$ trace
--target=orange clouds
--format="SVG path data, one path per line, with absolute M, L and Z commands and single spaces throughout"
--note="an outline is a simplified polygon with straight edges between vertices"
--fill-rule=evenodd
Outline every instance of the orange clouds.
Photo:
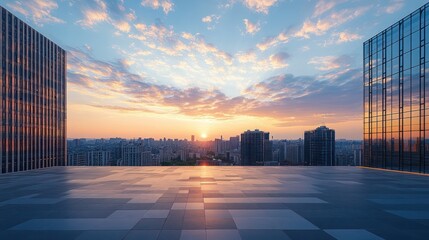
M 257 12 L 268 14 L 268 12 L 269 8 L 276 4 L 277 0 L 243 0 L 243 2 L 248 8 L 253 10 Z
M 35 24 L 41 26 L 45 23 L 64 23 L 64 21 L 57 17 L 53 16 L 51 12 L 57 9 L 59 4 L 54 0 L 26 0 L 24 1 L 16 1 L 12 3 L 7 4 L 11 9 L 24 15 L 27 17 L 32 19 Z
M 150 7 L 154 9 L 162 8 L 165 14 L 167 14 L 171 11 L 173 10 L 174 3 L 173 3 L 169 0 L 143 0 L 141 3 L 142 6 L 145 6 Z
M 246 31 L 246 33 L 253 34 L 254 34 L 260 30 L 260 24 L 258 23 L 254 23 L 247 19 L 244 19 L 243 21 L 245 25 Z

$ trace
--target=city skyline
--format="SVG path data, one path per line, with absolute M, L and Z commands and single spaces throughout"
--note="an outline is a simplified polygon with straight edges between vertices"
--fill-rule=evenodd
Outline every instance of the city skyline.
M 339 1 L 321 1 L 295 2 L 278 0 L 262 1 L 249 0 L 237 1 L 190 1 L 182 2 L 171 0 L 124 2 L 95 0 L 83 3 L 74 1 L 27 1 L 5 0 L 1 5 L 68 51 L 68 138 L 153 137 L 189 138 L 190 133 L 199 137 L 204 134 L 210 139 L 223 135 L 234 136 L 239 125 L 241 130 L 258 128 L 268 131 L 277 139 L 298 139 L 304 131 L 324 124 L 335 129 L 339 138 L 362 139 L 362 42 L 389 26 L 393 20 L 399 20 L 413 10 L 423 5 L 426 1 L 361 1 L 357 2 Z

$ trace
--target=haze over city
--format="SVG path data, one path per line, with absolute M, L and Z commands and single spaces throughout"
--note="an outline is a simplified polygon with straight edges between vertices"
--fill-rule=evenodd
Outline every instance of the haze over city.
M 2 5 L 56 42 L 68 51 L 68 138 L 91 137 L 155 137 L 188 138 L 192 133 L 198 137 L 205 135 L 210 139 L 221 135 L 233 136 L 247 129 L 259 128 L 270 132 L 277 139 L 302 137 L 303 132 L 323 124 L 336 129 L 338 138 L 362 139 L 362 42 L 413 10 L 423 5 L 426 1 L 298 1 L 276 0 L 256 1 L 252 0 L 196 1 L 172 1 L 168 0 L 148 1 L 79 1 L 3 0 Z

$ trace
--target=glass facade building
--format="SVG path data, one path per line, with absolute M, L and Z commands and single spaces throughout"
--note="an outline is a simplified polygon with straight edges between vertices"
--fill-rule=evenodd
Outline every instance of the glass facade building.
M 367 41 L 363 43 L 364 111 L 364 157 L 363 162 L 364 166 L 414 172 L 429 173 L 429 44 L 429 3 L 420 8 Z
M 1 130 L 0 135 L 1 139 L 0 146 L 0 173 L 14 172 L 60 165 L 66 165 L 66 52 L 61 48 L 0 6 L 0 57 L 0 73 L 1 79 L 0 102 L 1 116 L 0 120 Z

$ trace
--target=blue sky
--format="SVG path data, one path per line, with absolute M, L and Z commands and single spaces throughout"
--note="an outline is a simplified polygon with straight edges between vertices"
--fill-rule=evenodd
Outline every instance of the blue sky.
M 362 42 L 424 5 L 426 1 L 382 0 L 220 0 L 135 0 L 110 1 L 104 0 L 1 0 L 1 5 L 25 21 L 68 51 L 68 137 L 187 137 L 191 134 L 207 134 L 211 137 L 221 135 L 235 135 L 249 128 L 259 128 L 270 132 L 277 138 L 293 138 L 302 137 L 303 131 L 324 124 L 337 130 L 337 137 L 362 139 Z

